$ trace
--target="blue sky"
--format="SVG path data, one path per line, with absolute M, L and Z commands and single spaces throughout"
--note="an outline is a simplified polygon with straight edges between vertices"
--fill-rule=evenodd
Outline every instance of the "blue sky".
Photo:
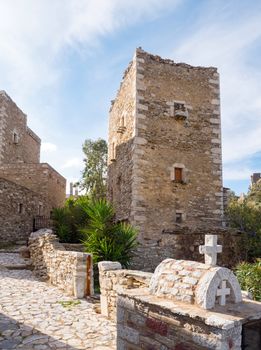
M 29 126 L 42 138 L 42 150 L 41 159 L 51 164 L 70 181 L 78 181 L 83 165 L 82 144 L 86 138 L 97 139 L 98 137 L 107 138 L 108 116 L 110 101 L 114 98 L 122 77 L 122 73 L 132 58 L 135 48 L 140 46 L 147 51 L 178 62 L 184 62 L 194 65 L 217 66 L 221 77 L 221 94 L 224 185 L 230 187 L 238 193 L 247 192 L 251 173 L 261 172 L 261 1 L 255 0 L 113 0 L 0 0 L 0 89 L 5 90 L 27 115 Z

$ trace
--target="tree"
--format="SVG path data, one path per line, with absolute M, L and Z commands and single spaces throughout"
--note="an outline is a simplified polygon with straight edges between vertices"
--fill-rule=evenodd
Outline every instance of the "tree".
M 253 185 L 249 191 L 248 195 L 247 196 L 248 202 L 255 206 L 256 207 L 261 207 L 261 181 L 258 181 L 257 183 Z
M 228 219 L 228 222 L 231 227 L 239 228 L 240 230 L 244 232 L 245 237 L 244 241 L 244 245 L 242 248 L 246 252 L 246 261 L 252 261 L 256 258 L 261 258 L 261 208 L 260 203 L 253 201 L 252 191 L 250 191 L 246 197 L 241 201 L 236 198 L 231 199 L 228 206 L 226 214 Z
M 98 199 L 106 197 L 106 186 L 107 164 L 107 142 L 104 140 L 99 138 L 98 140 L 94 141 L 88 139 L 84 141 L 83 148 L 82 147 L 85 157 L 84 159 L 85 167 L 82 174 L 82 178 L 79 184 L 81 188 L 86 190 L 87 194 L 93 199 Z

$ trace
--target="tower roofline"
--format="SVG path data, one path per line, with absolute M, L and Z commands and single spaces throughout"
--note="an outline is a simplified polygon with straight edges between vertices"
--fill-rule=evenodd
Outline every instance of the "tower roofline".
M 157 63 L 167 64 L 175 66 L 178 66 L 190 69 L 197 69 L 195 70 L 206 69 L 213 70 L 217 71 L 217 68 L 212 66 L 205 67 L 203 66 L 195 66 L 182 62 L 175 62 L 174 60 L 170 59 L 165 59 L 158 55 L 154 55 L 142 49 L 142 47 L 138 47 L 135 51 L 135 55 L 141 54 L 145 55 L 150 58 L 150 59 L 159 62 Z

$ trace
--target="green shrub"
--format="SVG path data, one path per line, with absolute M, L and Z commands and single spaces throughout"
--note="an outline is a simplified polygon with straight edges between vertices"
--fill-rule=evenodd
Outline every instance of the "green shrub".
M 137 238 L 137 231 L 130 225 L 126 223 L 115 223 L 114 220 L 115 213 L 111 204 L 105 200 L 99 200 L 89 204 L 85 209 L 89 219 L 89 223 L 87 227 L 80 230 L 84 236 L 83 244 L 85 245 L 86 252 L 92 253 L 94 262 L 95 263 L 103 260 L 118 261 L 125 267 L 129 266 L 133 250 L 137 245 L 136 236 Z
M 251 292 L 253 296 L 254 300 L 261 301 L 261 259 L 259 259 L 254 263 L 248 263 L 244 262 L 237 265 L 236 270 L 236 275 L 242 289 Z
M 244 252 L 244 260 L 250 262 L 254 262 L 256 259 L 261 257 L 261 207 L 256 205 L 256 206 L 249 204 L 248 198 L 242 201 L 238 201 L 237 199 L 232 199 L 230 202 L 226 212 L 227 218 L 230 226 L 235 228 L 239 228 L 243 233 L 242 238 L 242 252 Z
M 75 199 L 71 197 L 67 200 L 64 207 L 60 208 L 55 208 L 52 213 L 52 216 L 54 231 L 59 238 L 60 242 L 65 243 L 81 243 L 82 236 L 79 229 L 87 224 L 88 216 L 85 209 L 89 202 L 89 198 L 86 196 L 81 196 Z

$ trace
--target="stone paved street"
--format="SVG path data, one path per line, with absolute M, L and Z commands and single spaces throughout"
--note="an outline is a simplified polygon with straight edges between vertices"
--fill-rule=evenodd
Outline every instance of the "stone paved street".
M 95 312 L 93 304 L 83 300 L 78 301 L 65 295 L 58 289 L 36 279 L 30 270 L 8 270 L 2 265 L 22 265 L 26 263 L 23 259 L 20 259 L 18 254 L 14 254 L 0 253 L 0 350 L 15 349 L 32 350 L 65 349 L 69 350 L 85 349 L 108 350 L 116 349 L 115 340 L 115 324 Z

